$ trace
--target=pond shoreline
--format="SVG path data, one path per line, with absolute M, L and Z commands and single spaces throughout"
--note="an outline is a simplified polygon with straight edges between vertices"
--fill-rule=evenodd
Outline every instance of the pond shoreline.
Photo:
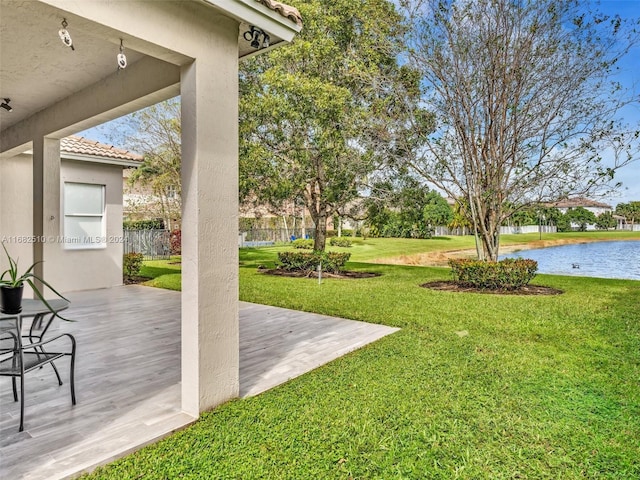
M 470 258 L 476 258 L 476 249 L 463 249 L 459 250 L 439 251 L 377 259 L 372 261 L 372 263 L 399 265 L 426 266 L 433 266 L 444 267 L 448 266 L 449 259 Z M 552 247 L 575 244 L 581 244 L 598 242 L 619 241 L 638 241 L 637 238 L 618 239 L 618 238 L 609 240 L 600 238 L 568 238 L 564 239 L 537 240 L 526 243 L 512 243 L 500 246 L 500 255 L 526 250 L 538 249 Z

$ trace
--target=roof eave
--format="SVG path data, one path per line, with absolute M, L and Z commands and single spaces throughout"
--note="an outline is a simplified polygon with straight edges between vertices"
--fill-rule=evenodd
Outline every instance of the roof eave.
M 111 165 L 125 167 L 138 167 L 141 165 L 141 161 L 118 158 L 114 158 L 96 155 L 80 154 L 63 151 L 60 154 L 61 159 L 79 161 L 94 163 Z
M 215 7 L 241 22 L 256 26 L 280 38 L 286 42 L 291 42 L 297 33 L 301 32 L 302 26 L 288 18 L 260 3 L 254 0 L 199 0 L 202 2 Z

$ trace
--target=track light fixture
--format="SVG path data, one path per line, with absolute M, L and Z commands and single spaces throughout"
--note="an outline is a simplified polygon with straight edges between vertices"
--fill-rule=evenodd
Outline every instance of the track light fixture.
M 120 49 L 118 54 L 117 57 L 118 70 L 125 69 L 127 65 L 127 59 L 124 53 L 123 39 L 120 39 Z
M 244 39 L 250 42 L 251 47 L 258 49 L 263 48 L 269 47 L 270 43 L 270 38 L 268 34 L 262 30 L 254 26 L 251 26 L 250 29 L 243 34 Z
M 2 108 L 8 111 L 8 112 L 12 112 L 13 109 L 12 108 L 9 104 L 11 100 L 10 98 L 4 98 L 2 103 L 0 103 L 0 108 Z
M 65 17 L 61 23 L 62 27 L 58 32 L 60 38 L 65 46 L 69 47 L 73 50 L 75 50 L 74 46 L 73 45 L 73 41 L 69 33 L 65 28 L 69 25 L 68 24 Z

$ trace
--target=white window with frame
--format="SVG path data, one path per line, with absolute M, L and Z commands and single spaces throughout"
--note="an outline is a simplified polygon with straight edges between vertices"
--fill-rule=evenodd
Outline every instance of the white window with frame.
M 105 196 L 105 185 L 65 182 L 64 187 L 64 244 L 66 249 L 89 249 L 106 248 Z

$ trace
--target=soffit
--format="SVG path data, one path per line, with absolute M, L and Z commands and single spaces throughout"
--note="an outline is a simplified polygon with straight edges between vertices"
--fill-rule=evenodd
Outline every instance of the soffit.
M 119 52 L 119 39 L 107 39 L 92 34 L 70 19 L 67 29 L 72 37 L 75 50 L 65 46 L 57 35 L 64 15 L 55 9 L 34 1 L 2 1 L 0 8 L 0 97 L 11 99 L 12 112 L 0 111 L 0 131 L 19 122 L 49 105 L 56 103 L 110 75 L 117 71 L 116 56 Z M 129 66 L 144 56 L 127 47 L 125 52 Z
M 179 66 L 191 60 L 178 53 L 156 44 L 126 35 L 99 23 L 64 12 L 55 5 L 33 0 L 1 0 L 0 5 L 0 98 L 10 98 L 13 111 L 8 112 L 0 108 L 0 132 L 17 124 L 52 105 L 56 104 L 118 72 L 116 58 L 119 52 L 120 38 L 124 38 L 124 45 L 129 67 L 149 55 Z M 239 12 L 245 16 L 247 5 L 251 5 L 248 20 L 238 17 L 240 22 L 239 39 L 239 58 L 266 51 L 252 48 L 242 36 L 252 24 L 273 30 L 268 32 L 271 37 L 271 48 L 284 42 L 283 37 L 288 37 L 300 29 L 293 10 L 283 4 L 269 0 L 234 0 L 234 2 L 207 0 L 206 4 L 219 10 L 225 15 L 233 14 L 214 3 L 227 3 L 245 8 Z M 67 29 L 72 37 L 75 51 L 65 46 L 57 35 L 64 17 L 68 19 Z M 76 4 L 79 13 L 83 4 Z M 185 9 L 191 5 L 184 4 Z

